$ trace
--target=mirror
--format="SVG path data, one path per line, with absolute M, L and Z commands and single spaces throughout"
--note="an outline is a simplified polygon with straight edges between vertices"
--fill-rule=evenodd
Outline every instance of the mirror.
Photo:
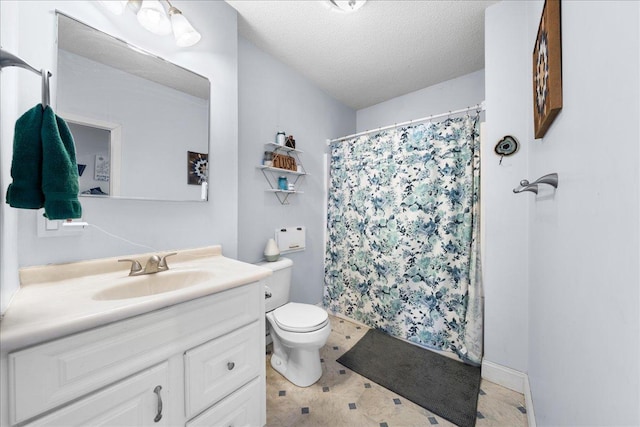
M 198 201 L 207 199 L 210 82 L 206 78 L 139 49 L 58 12 L 58 36 L 57 97 L 56 113 L 67 121 L 74 137 L 80 180 L 80 196 L 182 201 Z

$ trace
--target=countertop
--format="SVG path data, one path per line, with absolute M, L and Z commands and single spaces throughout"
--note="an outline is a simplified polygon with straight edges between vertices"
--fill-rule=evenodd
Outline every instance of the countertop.
M 65 264 L 30 267 L 19 270 L 21 285 L 0 323 L 0 349 L 4 353 L 90 329 L 236 287 L 263 279 L 272 274 L 269 269 L 223 257 L 220 245 L 202 248 L 175 251 L 177 255 L 167 258 L 170 271 L 193 270 L 210 272 L 212 276 L 205 282 L 177 290 L 153 295 L 125 299 L 99 300 L 94 298 L 97 293 L 122 283 L 128 279 L 130 264 L 117 262 L 122 258 L 134 258 L 144 266 L 146 261 L 153 253 L 78 262 Z M 156 253 L 162 256 L 172 251 Z M 168 272 L 154 273 L 160 275 Z

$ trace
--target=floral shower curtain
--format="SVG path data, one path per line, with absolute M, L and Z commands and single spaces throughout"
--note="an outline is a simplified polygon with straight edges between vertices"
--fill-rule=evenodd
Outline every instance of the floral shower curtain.
M 331 147 L 331 155 L 325 271 L 324 305 L 330 310 L 419 345 L 452 352 L 468 363 L 479 364 L 482 356 L 482 327 L 483 307 L 479 255 L 479 142 L 478 115 L 400 128 L 335 143 Z

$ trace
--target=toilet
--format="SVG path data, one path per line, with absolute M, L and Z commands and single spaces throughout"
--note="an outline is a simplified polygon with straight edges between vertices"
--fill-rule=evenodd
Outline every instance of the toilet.
M 271 358 L 271 366 L 292 383 L 300 387 L 310 386 L 320 379 L 322 372 L 319 351 L 325 344 L 331 332 L 331 327 L 327 312 L 323 309 L 314 305 L 290 302 L 290 290 L 293 262 L 286 258 L 281 258 L 277 261 L 258 264 L 273 271 L 272 275 L 266 279 L 265 298 L 266 317 L 273 344 L 273 352 Z

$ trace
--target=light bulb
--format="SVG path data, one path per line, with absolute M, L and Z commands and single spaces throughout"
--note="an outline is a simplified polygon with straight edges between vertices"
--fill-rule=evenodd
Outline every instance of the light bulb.
M 126 7 L 128 0 L 100 0 L 97 2 L 114 14 L 117 15 L 121 15 Z
M 166 35 L 171 33 L 171 24 L 162 4 L 157 0 L 143 0 L 141 7 L 137 14 L 137 19 L 142 26 L 149 31 L 161 35 Z
M 181 47 L 188 47 L 197 43 L 201 38 L 201 34 L 195 30 L 193 26 L 189 22 L 186 17 L 184 17 L 180 11 L 174 7 L 170 7 L 169 11 L 173 32 L 177 45 Z

